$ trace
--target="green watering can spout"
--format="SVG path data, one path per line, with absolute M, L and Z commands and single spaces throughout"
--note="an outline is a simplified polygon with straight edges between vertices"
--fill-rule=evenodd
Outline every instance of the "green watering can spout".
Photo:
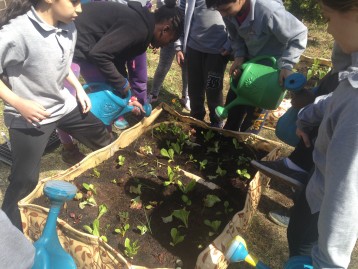
M 239 81 L 237 83 L 231 76 L 230 81 L 230 86 L 237 96 L 235 99 L 224 107 L 218 106 L 215 111 L 218 116 L 223 119 L 227 118 L 229 110 L 233 107 L 239 105 L 248 105 L 265 109 L 272 110 L 278 107 L 285 95 L 286 91 L 279 85 L 279 77 L 280 71 L 277 66 L 276 60 L 274 57 L 264 56 L 259 56 L 245 63 L 241 66 L 242 70 L 242 74 Z M 263 62 L 271 64 L 271 66 L 264 65 L 257 62 Z

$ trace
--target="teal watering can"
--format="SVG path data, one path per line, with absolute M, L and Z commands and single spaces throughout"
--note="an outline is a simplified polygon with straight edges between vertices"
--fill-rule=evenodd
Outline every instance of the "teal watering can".
M 243 260 L 255 268 L 260 269 L 271 269 L 261 261 L 257 259 L 254 255 L 249 253 L 245 240 L 238 234 L 230 243 L 225 254 L 225 258 L 231 263 L 242 262 Z M 285 264 L 283 268 L 286 269 L 313 269 L 312 262 L 311 258 L 307 256 L 296 256 L 290 258 Z
M 264 56 L 259 56 L 241 65 L 242 70 L 242 74 L 238 83 L 235 83 L 232 77 L 230 79 L 230 86 L 237 96 L 235 99 L 224 107 L 220 106 L 216 107 L 215 111 L 218 117 L 223 119 L 227 118 L 229 109 L 237 105 L 248 105 L 265 109 L 272 110 L 276 109 L 279 105 L 284 97 L 286 92 L 279 84 L 279 77 L 280 71 L 277 66 L 276 60 L 274 57 Z M 259 64 L 260 61 L 270 62 L 271 66 Z
M 132 111 L 134 107 L 127 104 L 131 97 L 131 91 L 129 90 L 127 95 L 124 99 L 115 94 L 114 88 L 107 84 L 94 82 L 83 85 L 83 88 L 88 91 L 91 90 L 88 94 L 92 104 L 91 112 L 105 124 L 105 125 L 110 126 L 114 120 L 115 120 L 120 116 Z M 143 107 L 146 117 L 150 116 L 152 109 L 151 105 L 147 102 Z
M 276 125 L 275 133 L 278 138 L 282 141 L 291 146 L 295 147 L 298 143 L 300 139 L 296 134 L 296 127 L 297 129 L 296 123 L 298 116 L 299 109 L 292 107 L 290 107 L 279 119 Z M 302 90 L 306 83 L 306 79 L 304 75 L 299 73 L 293 73 L 285 79 L 285 88 L 292 92 L 297 94 Z
M 72 184 L 68 182 L 57 180 L 47 181 L 44 187 L 44 193 L 50 200 L 51 205 L 43 232 L 41 236 L 34 244 L 36 250 L 34 264 L 32 269 L 73 269 L 77 268 L 73 258 L 63 248 L 60 244 L 56 228 L 57 220 L 60 210 L 65 201 L 73 199 L 78 189 Z

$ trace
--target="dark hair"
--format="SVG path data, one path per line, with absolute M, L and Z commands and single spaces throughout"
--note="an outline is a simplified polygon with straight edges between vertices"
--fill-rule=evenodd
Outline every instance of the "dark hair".
M 219 6 L 224 5 L 231 3 L 234 3 L 238 0 L 206 0 L 206 4 L 207 8 L 217 9 Z
M 6 24 L 12 19 L 16 18 L 16 17 L 24 14 L 28 11 L 30 10 L 31 6 L 36 6 L 37 4 L 40 0 L 10 0 L 6 1 L 9 2 L 5 10 L 2 11 L 2 15 L 0 18 L 0 28 Z
M 356 0 L 321 0 L 321 3 L 330 8 L 337 11 L 342 12 L 346 12 L 353 9 L 358 9 L 358 1 Z
M 158 23 L 166 21 L 171 21 L 172 27 L 172 29 L 178 37 L 182 34 L 184 27 L 184 15 L 182 11 L 176 6 L 176 0 L 165 0 L 165 5 L 162 6 L 154 12 L 155 23 Z

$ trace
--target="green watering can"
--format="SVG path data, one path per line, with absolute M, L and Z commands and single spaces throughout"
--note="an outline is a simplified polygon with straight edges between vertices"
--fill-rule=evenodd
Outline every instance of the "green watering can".
M 266 56 L 259 56 L 248 61 L 241 66 L 243 71 L 239 81 L 235 86 L 235 81 L 231 76 L 230 81 L 231 91 L 232 89 L 238 97 L 224 107 L 220 106 L 216 107 L 215 111 L 218 117 L 223 119 L 227 118 L 229 109 L 237 105 L 248 105 L 269 110 L 273 110 L 278 107 L 284 97 L 286 92 L 283 87 L 279 83 L 279 78 L 280 70 L 277 66 L 276 60 L 274 57 Z M 263 62 L 261 61 L 270 62 L 271 66 L 264 65 L 257 62 Z

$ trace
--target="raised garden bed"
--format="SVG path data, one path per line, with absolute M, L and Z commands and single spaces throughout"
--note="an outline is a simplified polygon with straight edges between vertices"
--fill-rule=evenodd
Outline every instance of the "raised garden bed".
M 131 263 L 145 267 L 172 268 L 178 266 L 177 259 L 182 261 L 178 264 L 183 268 L 199 268 L 210 260 L 212 264 L 222 264 L 220 268 L 225 268 L 222 252 L 230 239 L 237 234 L 237 230 L 246 229 L 259 200 L 261 189 L 261 177 L 247 166 L 250 158 L 259 158 L 277 146 L 271 142 L 256 136 L 222 131 L 223 136 L 206 128 L 204 124 L 189 118 L 180 117 L 176 120 L 171 119 L 165 123 L 158 123 L 167 119 L 168 113 L 159 109 L 154 111 L 153 116 L 122 134 L 112 145 L 93 153 L 80 163 L 54 178 L 58 179 L 73 180 L 85 196 L 82 200 L 68 202 L 60 217 L 59 226 L 60 240 L 75 259 L 79 268 L 132 268 Z M 46 202 L 42 194 L 43 186 L 48 179 L 42 181 L 33 193 L 19 203 L 26 234 L 33 240 L 39 237 L 46 217 Z M 110 247 L 97 237 L 83 233 L 83 225 L 87 225 L 93 229 L 92 223 L 98 214 L 98 207 L 85 206 L 83 210 L 79 209 L 79 203 L 87 200 L 88 193 L 83 187 L 83 183 L 93 184 L 96 194 L 91 191 L 98 205 L 106 204 L 109 210 L 100 219 L 100 235 L 106 236 Z M 136 241 L 139 247 L 137 255 L 132 255 L 130 248 L 125 248 L 125 237 L 132 243 Z M 182 222 L 177 216 L 184 212 L 190 215 L 186 221 Z M 185 193 L 185 187 L 197 181 L 192 191 Z M 146 227 L 148 231 L 141 236 L 139 226 Z M 175 114 L 170 108 L 164 106 L 171 116 Z M 278 151 L 272 151 L 270 156 L 275 159 Z M 180 147 L 173 145 L 179 141 Z M 197 132 L 191 131 L 194 125 Z M 134 256 L 131 259 L 123 256 Z M 104 164 L 96 165 L 105 160 Z M 239 167 L 240 173 L 235 172 Z

